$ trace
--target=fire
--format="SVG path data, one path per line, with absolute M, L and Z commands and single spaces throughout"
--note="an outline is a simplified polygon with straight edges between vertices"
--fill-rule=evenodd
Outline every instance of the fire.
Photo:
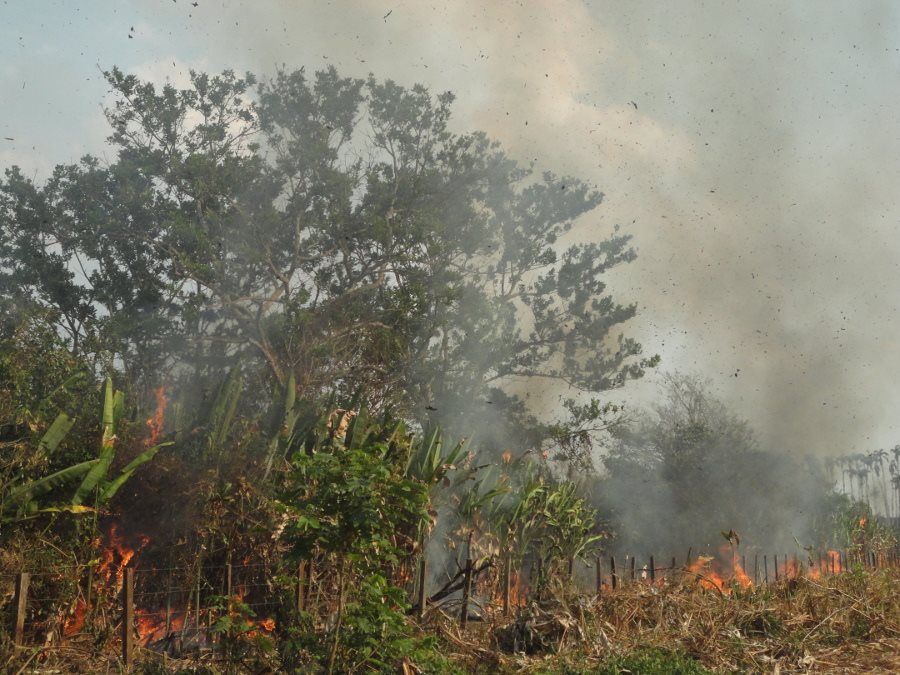
M 145 447 L 151 447 L 157 444 L 164 428 L 165 412 L 167 405 L 166 391 L 163 385 L 154 390 L 154 395 L 156 402 L 156 407 L 153 416 L 147 419 L 146 423 L 149 431 L 145 443 Z
M 696 575 L 702 587 L 711 590 L 717 589 L 724 592 L 725 590 L 725 583 L 723 579 L 713 567 L 714 558 L 707 556 L 699 556 L 695 562 L 688 566 L 688 572 Z
M 184 624 L 184 617 L 182 612 L 169 612 L 167 617 L 167 610 L 163 609 L 155 611 L 143 612 L 137 617 L 137 626 L 139 638 L 142 644 L 146 645 L 161 640 L 174 633 L 180 632 Z
M 861 517 L 858 522 L 860 529 L 864 529 L 867 523 L 867 518 L 865 517 Z
M 510 450 L 506 450 L 501 455 L 503 463 L 510 464 L 513 456 L 511 451 Z
M 137 549 L 128 546 L 120 533 L 118 524 L 113 522 L 106 536 L 107 543 L 100 553 L 96 572 L 99 583 L 96 587 L 96 593 L 101 596 L 120 591 L 123 584 L 125 568 L 150 541 L 149 537 L 139 536 Z M 89 610 L 93 604 L 89 606 L 83 598 L 79 598 L 71 612 L 70 616 L 63 622 L 63 635 L 67 638 L 74 636 L 82 630 Z M 95 540 L 95 546 L 99 547 L 101 539 Z
M 63 635 L 68 638 L 80 632 L 84 624 L 87 610 L 87 606 L 84 600 L 79 598 L 71 616 L 65 621 L 63 629 Z
M 101 554 L 102 558 L 98 566 L 98 571 L 104 580 L 108 583 L 115 574 L 115 589 L 121 589 L 125 569 L 132 560 L 150 541 L 149 537 L 142 534 L 139 538 L 140 545 L 136 550 L 126 545 L 118 530 L 118 524 L 112 523 L 107 538 L 109 542 Z
M 725 594 L 729 594 L 736 585 L 743 589 L 753 587 L 755 583 L 744 569 L 740 557 L 726 545 L 720 549 L 718 559 L 711 556 L 701 556 L 686 569 L 695 576 L 701 587 L 711 590 L 717 589 Z M 796 578 L 803 575 L 811 579 L 817 579 L 844 571 L 842 566 L 840 553 L 834 550 L 830 550 L 816 561 L 810 556 L 807 568 L 798 560 L 779 556 L 775 570 L 776 579 Z
M 837 551 L 829 550 L 824 558 L 817 561 L 811 561 L 810 565 L 806 573 L 809 578 L 815 580 L 819 579 L 823 576 L 840 573 L 842 570 L 840 554 Z
M 510 606 L 514 607 L 520 605 L 523 594 L 518 573 L 514 572 L 511 572 L 510 577 Z
M 743 568 L 736 554 L 734 555 L 733 564 L 734 578 L 741 588 L 745 589 L 750 587 L 753 585 L 752 581 Z
M 716 589 L 726 594 L 731 592 L 733 585 L 736 585 L 743 589 L 753 586 L 753 582 L 742 566 L 740 557 L 729 545 L 725 545 L 720 548 L 718 560 L 710 556 L 699 556 L 697 560 L 688 567 L 688 572 L 696 575 L 702 587 L 711 590 Z

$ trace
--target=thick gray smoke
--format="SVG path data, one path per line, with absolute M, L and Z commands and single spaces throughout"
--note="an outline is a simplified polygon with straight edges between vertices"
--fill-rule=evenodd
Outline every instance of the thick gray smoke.
M 651 354 L 660 353 L 665 367 L 707 376 L 732 411 L 748 420 L 760 435 L 760 446 L 795 458 L 809 452 L 818 456 L 895 445 L 900 434 L 894 411 L 900 404 L 893 373 L 900 368 L 900 318 L 892 301 L 900 284 L 897 183 L 900 172 L 900 123 L 897 118 L 900 8 L 893 2 L 733 3 L 576 0 L 428 3 L 411 0 L 227 3 L 149 2 L 126 5 L 108 0 L 39 20 L 2 16 L 0 26 L 22 25 L 21 36 L 7 28 L 0 85 L 16 95 L 2 124 L 0 161 L 46 174 L 52 164 L 102 149 L 106 128 L 96 104 L 103 94 L 95 65 L 117 65 L 144 78 L 185 83 L 189 68 L 212 71 L 228 68 L 270 74 L 278 67 L 315 69 L 334 64 L 343 75 L 389 77 L 407 86 L 420 81 L 436 91 L 454 90 L 456 129 L 482 129 L 502 142 L 511 156 L 593 183 L 607 195 L 604 204 L 571 233 L 570 240 L 606 237 L 616 223 L 635 238 L 638 260 L 616 271 L 610 286 L 619 302 L 638 301 L 640 315 L 626 328 Z M 610 396 L 645 405 L 657 397 L 657 375 Z M 549 413 L 568 391 L 543 391 L 535 407 Z
M 616 277 L 617 297 L 638 300 L 642 311 L 630 329 L 666 366 L 710 376 L 727 400 L 751 420 L 768 443 L 792 452 L 831 453 L 893 445 L 899 432 L 892 412 L 900 403 L 892 381 L 900 350 L 892 336 L 900 327 L 891 299 L 900 283 L 895 186 L 900 167 L 900 135 L 892 104 L 899 94 L 896 3 L 789 5 L 778 2 L 743 4 L 578 1 L 421 3 L 410 0 L 315 3 L 136 3 L 124 6 L 111 0 L 37 19 L 5 5 L 4 91 L 17 91 L 5 117 L 0 159 L 44 173 L 66 152 L 72 160 L 85 151 L 101 152 L 105 126 L 96 106 L 102 95 L 96 65 L 116 64 L 149 78 L 184 81 L 188 69 L 273 71 L 276 65 L 318 67 L 332 63 L 349 76 L 369 73 L 457 92 L 456 122 L 460 129 L 481 128 L 502 141 L 512 155 L 585 178 L 606 192 L 606 203 L 572 235 L 588 240 L 618 223 L 634 235 L 640 258 Z M 656 389 L 650 381 L 621 395 L 647 401 Z

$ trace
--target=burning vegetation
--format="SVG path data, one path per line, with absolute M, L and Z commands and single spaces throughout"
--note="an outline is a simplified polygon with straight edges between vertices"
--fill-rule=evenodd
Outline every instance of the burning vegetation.
M 548 653 L 587 672 L 629 667 L 629 658 L 658 660 L 657 672 L 840 664 L 897 637 L 895 515 L 882 460 L 875 458 L 885 509 L 853 460 L 848 491 L 815 459 L 802 460 L 763 446 L 752 429 L 693 377 L 671 374 L 656 409 L 632 412 L 611 401 L 612 393 L 659 364 L 622 331 L 638 310 L 609 291 L 610 271 L 635 259 L 629 236 L 615 227 L 595 243 L 566 240 L 574 220 L 592 217 L 604 195 L 584 182 L 520 165 L 484 134 L 451 131 L 452 96 L 386 81 L 342 77 L 336 70 L 280 72 L 259 84 L 253 75 L 192 73 L 186 88 L 161 87 L 114 69 L 106 73 L 114 161 L 63 165 L 41 186 L 12 167 L 0 185 L 0 438 L 3 442 L 0 563 L 8 666 L 23 669 L 58 663 L 91 671 L 102 660 L 148 671 L 201 666 L 232 672 L 510 672 L 539 668 Z M 575 391 L 551 415 L 541 409 L 551 391 Z

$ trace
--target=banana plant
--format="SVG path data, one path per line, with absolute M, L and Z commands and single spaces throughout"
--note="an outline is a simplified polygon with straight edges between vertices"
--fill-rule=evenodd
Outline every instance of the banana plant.
M 151 460 L 161 448 L 172 443 L 164 443 L 146 449 L 125 466 L 116 476 L 108 475 L 115 456 L 116 429 L 124 411 L 124 396 L 121 391 L 114 391 L 111 378 L 107 378 L 104 388 L 104 402 L 102 416 L 102 434 L 99 454 L 96 458 L 73 465 L 39 479 L 26 481 L 11 487 L 0 502 L 0 518 L 6 522 L 21 520 L 43 513 L 66 511 L 77 513 L 95 512 L 110 502 L 117 492 L 141 465 Z M 60 413 L 39 441 L 39 447 L 50 455 L 57 449 L 74 423 L 65 413 Z M 80 479 L 80 483 L 68 501 L 41 507 L 39 498 L 51 492 L 55 492 Z M 83 502 L 93 496 L 93 507 L 88 507 Z
M 226 440 L 230 433 L 243 387 L 240 365 L 239 363 L 231 368 L 220 388 L 209 417 L 207 439 L 207 452 L 211 455 L 215 454 L 218 458 L 222 458 Z
M 465 440 L 460 441 L 445 451 L 442 434 L 440 428 L 435 428 L 432 432 L 424 436 L 421 441 L 414 444 L 408 458 L 405 472 L 408 477 L 417 479 L 430 485 L 434 485 L 442 482 L 449 472 L 457 469 L 458 462 L 465 457 L 467 444 Z
M 295 375 L 291 373 L 285 386 L 281 403 L 281 408 L 277 427 L 269 440 L 264 465 L 263 481 L 267 480 L 273 468 L 275 460 L 279 456 L 283 457 L 294 442 L 295 429 L 301 416 L 301 406 L 296 399 L 296 382 Z

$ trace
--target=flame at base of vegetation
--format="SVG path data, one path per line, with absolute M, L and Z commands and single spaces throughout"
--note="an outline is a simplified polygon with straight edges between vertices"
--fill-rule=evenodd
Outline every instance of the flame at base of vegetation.
M 725 545 L 720 549 L 718 558 L 707 556 L 700 556 L 685 569 L 688 573 L 695 576 L 700 586 L 710 590 L 717 590 L 728 595 L 734 587 L 746 589 L 763 580 L 754 581 L 743 567 L 741 556 L 729 546 Z M 783 558 L 777 565 L 773 562 L 773 578 L 793 578 L 805 576 L 811 579 L 818 579 L 823 576 L 842 572 L 841 557 L 837 551 L 829 550 L 825 556 L 809 559 L 805 567 L 800 560 Z
M 148 429 L 148 435 L 144 442 L 146 447 L 151 447 L 157 444 L 164 428 L 165 420 L 165 412 L 167 405 L 166 389 L 163 385 L 154 390 L 154 396 L 156 404 L 154 414 L 146 422 Z

